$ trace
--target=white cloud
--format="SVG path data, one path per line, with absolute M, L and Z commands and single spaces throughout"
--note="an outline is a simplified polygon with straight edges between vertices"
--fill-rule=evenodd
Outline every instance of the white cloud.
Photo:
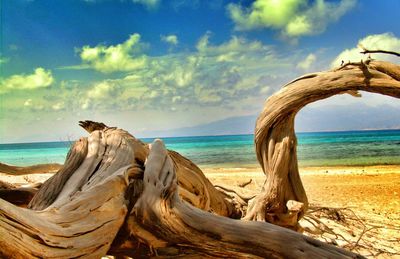
M 79 107 L 84 110 L 103 109 L 112 109 L 116 110 L 129 109 L 141 110 L 146 109 L 164 109 L 173 107 L 180 111 L 193 107 L 217 106 L 226 107 L 239 100 L 247 98 L 260 98 L 260 89 L 267 87 L 272 90 L 291 78 L 288 74 L 292 74 L 295 69 L 288 70 L 278 73 L 282 67 L 289 67 L 296 63 L 285 57 L 279 57 L 273 47 L 265 45 L 258 41 L 250 41 L 243 37 L 232 36 L 230 40 L 216 45 L 210 42 L 211 33 L 207 33 L 198 40 L 195 51 L 189 52 L 173 53 L 155 57 L 147 56 L 147 61 L 142 68 L 127 72 L 121 79 L 110 79 L 87 86 L 73 87 L 73 91 L 66 86 L 63 88 L 81 97 L 74 99 L 70 93 L 64 99 L 73 99 L 73 103 L 66 103 L 66 107 Z M 94 54 L 86 51 L 85 58 L 90 59 L 99 55 L 93 50 Z M 275 73 L 280 75 L 275 77 L 267 77 Z
M 278 72 L 283 67 L 293 66 L 293 62 L 289 61 L 286 57 L 278 57 L 272 47 L 264 45 L 258 41 L 250 41 L 242 37 L 233 36 L 230 40 L 217 45 L 210 43 L 211 33 L 208 32 L 200 38 L 196 45 L 197 51 L 154 57 L 149 57 L 148 67 L 137 71 L 131 77 L 135 78 L 135 85 L 145 86 L 147 90 L 139 96 L 139 105 L 157 107 L 169 107 L 173 104 L 178 110 L 189 106 L 226 106 L 238 99 L 259 97 L 259 90 L 267 85 L 259 77 Z M 271 89 L 280 85 L 277 81 L 285 82 L 287 74 L 281 72 L 278 77 L 270 80 Z
M 297 64 L 297 68 L 304 70 L 309 70 L 312 65 L 313 65 L 316 60 L 316 55 L 310 53 L 306 58 Z
M 156 9 L 159 5 L 161 1 L 162 0 L 132 0 L 132 2 L 136 4 L 140 4 L 147 8 L 147 9 L 151 10 Z M 97 2 L 101 2 L 101 0 L 82 0 L 85 2 L 91 4 L 93 4 Z
M 266 87 L 261 88 L 259 92 L 261 94 L 266 94 L 270 91 L 270 87 L 268 86 L 264 86 Z
M 370 50 L 382 50 L 400 52 L 400 39 L 391 33 L 384 33 L 382 34 L 376 34 L 367 36 L 363 38 L 358 41 L 358 45 L 361 45 L 366 48 Z M 343 60 L 346 64 L 348 61 L 357 62 L 368 59 L 368 55 L 364 55 L 359 52 L 363 49 L 356 47 L 344 50 L 335 58 L 331 64 L 332 67 L 337 67 L 341 65 Z M 384 60 L 392 62 L 398 62 L 399 58 L 392 55 L 382 54 L 371 54 L 372 58 L 380 60 Z
M 28 107 L 32 105 L 32 99 L 28 99 L 24 102 L 24 106 Z
M 55 111 L 57 111 L 61 110 L 65 108 L 65 104 L 62 100 L 61 102 L 58 102 L 52 105 L 52 109 Z
M 82 109 L 86 109 L 100 107 L 102 108 L 113 107 L 117 104 L 120 99 L 123 92 L 123 87 L 115 81 L 107 80 L 94 84 L 94 86 L 88 90 L 85 97 L 80 101 L 82 102 L 81 107 Z
M 113 75 L 111 79 L 88 83 L 74 80 L 62 81 L 44 95 L 30 96 L 24 95 L 18 103 L 24 104 L 26 99 L 32 98 L 34 104 L 28 108 L 37 111 L 40 105 L 42 111 L 51 112 L 68 110 L 72 112 L 91 111 L 156 110 L 165 110 L 174 107 L 178 113 L 188 109 L 203 109 L 207 107 L 219 107 L 223 109 L 260 109 L 263 99 L 269 94 L 295 76 L 296 66 L 304 57 L 297 53 L 279 54 L 273 47 L 241 37 L 234 36 L 224 42 L 218 44 L 212 43 L 211 33 L 207 33 L 198 40 L 195 50 L 156 56 L 147 56 L 145 64 L 139 69 L 127 71 L 119 78 Z M 117 46 L 88 48 L 81 54 L 85 60 L 91 60 L 90 67 L 94 65 L 98 60 L 105 61 L 105 56 L 98 53 Z
M 97 99 L 105 99 L 114 97 L 118 96 L 121 92 L 121 87 L 117 84 L 113 83 L 109 81 L 104 81 L 97 84 L 95 84 L 93 88 L 88 91 L 88 95 L 90 98 Z
M 162 0 L 131 0 L 135 3 L 141 4 L 145 6 L 145 7 L 149 9 L 153 9 L 157 8 L 161 1 Z
M 3 57 L 0 53 L 0 65 L 3 64 L 7 63 L 9 60 L 9 58 Z
M 54 79 L 50 70 L 46 70 L 40 67 L 35 69 L 33 74 L 27 74 L 13 75 L 9 77 L 4 79 L 0 79 L 0 93 L 4 93 L 13 90 L 25 90 L 41 88 L 47 87 L 51 85 L 54 81 Z
M 215 57 L 217 62 L 230 62 L 237 61 L 245 56 L 249 53 L 256 52 L 264 52 L 267 54 L 269 50 L 269 47 L 265 46 L 259 41 L 252 41 L 250 42 L 246 39 L 242 37 L 232 36 L 230 40 L 219 45 L 210 45 L 209 43 L 210 33 L 207 33 L 203 36 L 202 36 L 198 42 L 196 47 L 199 53 L 204 56 Z
M 284 37 L 298 37 L 306 35 L 312 35 L 322 33 L 330 23 L 335 22 L 347 12 L 355 6 L 357 0 L 342 0 L 338 3 L 330 2 L 323 0 L 317 0 L 311 3 L 307 0 L 257 0 L 248 8 L 243 7 L 239 4 L 229 4 L 227 8 L 231 18 L 235 23 L 237 30 L 249 30 L 267 28 L 279 30 Z
M 97 47 L 84 46 L 79 50 L 79 54 L 81 58 L 84 63 L 82 68 L 89 67 L 104 73 L 109 73 L 119 71 L 130 71 L 141 68 L 145 66 L 147 61 L 147 57 L 139 53 L 142 47 L 140 43 L 140 34 L 132 34 L 126 41 L 120 44 L 108 46 L 101 45 L 95 46 Z M 138 56 L 133 56 L 133 54 L 138 54 Z
M 169 1 L 171 5 L 175 11 L 179 11 L 180 9 L 187 8 L 197 9 L 200 5 L 200 0 L 171 0 Z M 218 1 L 216 0 L 212 0 L 214 1 L 209 1 L 211 2 Z
M 202 103 L 206 104 L 213 103 L 219 103 L 222 99 L 221 95 L 220 94 L 219 95 L 217 90 L 203 89 L 205 90 L 200 91 L 198 95 L 198 100 Z
M 214 46 L 209 44 L 209 40 L 211 33 L 207 33 L 201 37 L 196 46 L 198 51 L 203 53 L 216 54 L 223 54 L 229 52 L 245 52 L 258 51 L 263 49 L 262 43 L 258 41 L 254 41 L 250 42 L 246 39 L 242 37 L 232 36 L 230 40 L 219 45 Z
M 168 43 L 172 45 L 177 45 L 179 43 L 178 38 L 176 35 L 171 34 L 169 35 L 165 35 L 167 36 L 161 35 L 161 40 L 164 42 Z

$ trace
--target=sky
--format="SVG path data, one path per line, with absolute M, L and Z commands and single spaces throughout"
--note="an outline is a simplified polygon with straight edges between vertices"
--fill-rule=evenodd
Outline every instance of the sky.
M 289 81 L 305 73 L 333 69 L 343 60 L 359 61 L 364 57 L 359 54 L 358 43 L 368 48 L 400 51 L 400 0 L 375 1 L 371 0 L 271 0 L 239 1 L 218 0 L 212 1 L 190 0 L 1 0 L 0 90 L 0 143 L 70 140 L 86 134 L 78 126 L 77 121 L 87 119 L 101 121 L 108 125 L 122 127 L 138 137 L 196 135 L 196 129 L 210 126 L 207 134 L 252 133 L 255 119 L 262 109 L 266 99 Z M 296 122 L 296 130 L 303 131 L 400 128 L 400 99 L 364 93 L 362 98 L 341 95 L 308 106 L 301 111 Z M 377 54 L 373 58 L 399 63 L 399 58 Z M 353 115 L 349 117 L 349 109 Z

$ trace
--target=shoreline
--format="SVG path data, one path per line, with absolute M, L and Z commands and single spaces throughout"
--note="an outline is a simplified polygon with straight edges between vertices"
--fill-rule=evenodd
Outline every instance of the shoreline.
M 362 176 L 386 175 L 388 177 L 391 175 L 396 175 L 400 174 L 400 165 L 376 165 L 372 166 L 323 166 L 301 167 L 299 169 L 300 175 L 303 179 L 315 176 L 315 177 L 322 176 L 355 176 L 353 177 Z M 23 185 L 38 182 L 44 182 L 54 174 L 62 165 L 54 164 L 43 164 L 35 166 L 21 167 L 16 167 L 7 165 L 0 163 L 0 181 L 2 181 L 18 185 Z M 236 179 L 253 178 L 262 181 L 265 179 L 264 173 L 259 165 L 247 165 L 243 167 L 208 167 L 198 166 L 210 180 L 221 178 L 228 183 Z M 9 170 L 11 168 L 14 170 Z
M 300 175 L 364 175 L 387 174 L 395 174 L 400 173 L 400 165 L 366 165 L 364 166 L 313 166 L 299 167 Z M 222 173 L 229 174 L 242 173 L 256 174 L 260 173 L 263 174 L 260 165 L 255 165 L 247 166 L 249 165 L 241 167 L 240 166 L 232 167 L 207 167 L 199 166 L 205 174 L 215 174 Z

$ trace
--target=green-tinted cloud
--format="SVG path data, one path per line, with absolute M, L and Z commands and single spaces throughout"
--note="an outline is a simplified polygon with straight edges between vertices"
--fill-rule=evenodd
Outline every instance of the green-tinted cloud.
M 272 46 L 265 45 L 258 41 L 252 41 L 243 37 L 233 36 L 228 40 L 219 44 L 212 44 L 210 40 L 211 33 L 207 33 L 198 40 L 195 51 L 174 53 L 158 56 L 146 56 L 146 61 L 140 67 L 132 66 L 122 67 L 123 64 L 130 64 L 134 59 L 134 53 L 141 53 L 134 47 L 139 44 L 140 35 L 134 34 L 125 42 L 111 46 L 99 45 L 95 47 L 86 46 L 81 49 L 80 56 L 90 68 L 104 72 L 111 72 L 120 71 L 108 79 L 91 81 L 81 81 L 67 80 L 61 81 L 48 88 L 40 88 L 30 94 L 24 93 L 10 95 L 10 101 L 4 104 L 7 110 L 20 110 L 44 113 L 80 113 L 89 111 L 118 112 L 129 110 L 152 110 L 182 112 L 188 109 L 202 109 L 214 107 L 221 109 L 250 109 L 251 100 L 262 98 L 294 76 L 295 64 L 299 62 L 300 57 L 295 52 L 288 55 L 279 55 Z M 113 53 L 117 53 L 117 58 L 122 64 L 111 62 Z
M 0 53 L 0 65 L 7 63 L 9 60 L 9 58 L 3 57 Z
M 214 45 L 209 42 L 211 33 L 206 33 L 196 44 L 197 51 L 156 57 L 149 57 L 147 67 L 136 71 L 131 75 L 135 77 L 136 85 L 145 86 L 147 90 L 139 98 L 139 104 L 143 106 L 149 106 L 162 108 L 167 107 L 173 109 L 183 108 L 190 106 L 194 107 L 205 106 L 228 106 L 245 97 L 251 98 L 259 96 L 261 89 L 268 86 L 259 78 L 275 72 L 290 64 L 286 57 L 279 57 L 271 46 L 267 46 L 258 41 L 250 41 L 242 37 L 234 36 L 229 40 L 218 45 Z M 276 85 L 276 80 L 271 80 L 270 88 Z M 282 77 L 288 76 L 281 72 Z
M 109 73 L 119 71 L 130 71 L 144 67 L 146 65 L 147 59 L 145 55 L 139 54 L 143 44 L 140 44 L 140 34 L 132 34 L 126 41 L 120 44 L 108 46 L 103 45 L 99 45 L 95 47 L 85 46 L 78 50 L 80 57 L 83 62 L 82 68 L 91 68 L 99 71 L 105 73 Z M 136 54 L 138 56 L 133 56 Z
M 177 45 L 179 43 L 178 38 L 176 35 L 172 34 L 168 35 L 165 36 L 163 35 L 162 34 L 161 39 L 162 41 L 172 45 Z
M 327 28 L 328 24 L 336 21 L 352 8 L 356 5 L 356 0 L 343 0 L 338 3 L 328 2 L 324 0 L 317 0 L 312 4 L 305 0 L 256 0 L 249 8 L 245 8 L 238 4 L 231 3 L 226 7 L 231 18 L 235 23 L 237 30 L 249 30 L 267 28 L 279 30 L 284 37 L 297 37 L 322 33 Z
M 15 90 L 28 90 L 46 87 L 50 86 L 54 81 L 54 79 L 50 70 L 46 70 L 40 67 L 35 69 L 33 74 L 21 74 L 13 75 L 9 77 L 4 79 L 0 79 L 0 94 L 8 92 Z
M 162 0 L 132 0 L 132 2 L 144 5 L 145 7 L 149 9 L 153 9 L 157 8 L 161 1 Z
M 312 53 L 310 53 L 305 59 L 301 61 L 297 64 L 297 68 L 304 70 L 309 70 L 312 65 L 313 65 L 316 60 L 316 55 Z
M 98 109 L 117 108 L 118 111 L 122 108 L 116 106 L 119 101 L 121 104 L 122 95 L 125 89 L 116 81 L 106 80 L 101 82 L 93 84 L 93 87 L 89 88 L 86 93 L 81 97 L 80 102 L 80 106 L 82 110 Z

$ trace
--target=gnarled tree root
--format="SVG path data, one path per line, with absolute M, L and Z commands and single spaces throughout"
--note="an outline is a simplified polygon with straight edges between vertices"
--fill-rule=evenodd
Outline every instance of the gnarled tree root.
M 82 139 L 73 146 L 64 167 L 39 190 L 37 199 L 33 199 L 30 205 L 31 209 L 20 208 L 0 199 L 0 255 L 7 258 L 69 258 L 73 257 L 96 258 L 106 255 L 128 255 L 138 257 L 147 257 L 153 255 L 178 256 L 273 257 L 307 257 L 314 256 L 345 257 L 357 257 L 356 254 L 314 240 L 292 231 L 262 222 L 249 222 L 231 219 L 204 211 L 215 206 L 212 202 L 205 202 L 210 206 L 197 208 L 184 200 L 191 200 L 180 193 L 179 179 L 187 176 L 181 165 L 192 167 L 175 153 L 167 151 L 161 141 L 155 141 L 151 148 L 150 155 L 148 147 L 134 138 L 123 130 L 107 128 L 93 131 L 88 139 Z M 189 175 L 197 171 L 192 168 Z M 199 174 L 197 178 L 204 177 Z
M 356 254 L 312 239 L 290 230 L 263 222 L 239 221 L 208 213 L 189 205 L 179 197 L 178 192 L 179 187 L 176 180 L 175 170 L 162 141 L 156 140 L 152 145 L 149 157 L 146 163 L 143 182 L 144 188 L 143 193 L 135 205 L 128 219 L 128 223 L 132 230 L 131 234 L 149 245 L 156 254 L 169 256 L 176 255 L 187 248 L 193 254 L 195 250 L 198 255 L 217 257 L 239 257 L 298 258 L 354 258 L 361 257 Z

